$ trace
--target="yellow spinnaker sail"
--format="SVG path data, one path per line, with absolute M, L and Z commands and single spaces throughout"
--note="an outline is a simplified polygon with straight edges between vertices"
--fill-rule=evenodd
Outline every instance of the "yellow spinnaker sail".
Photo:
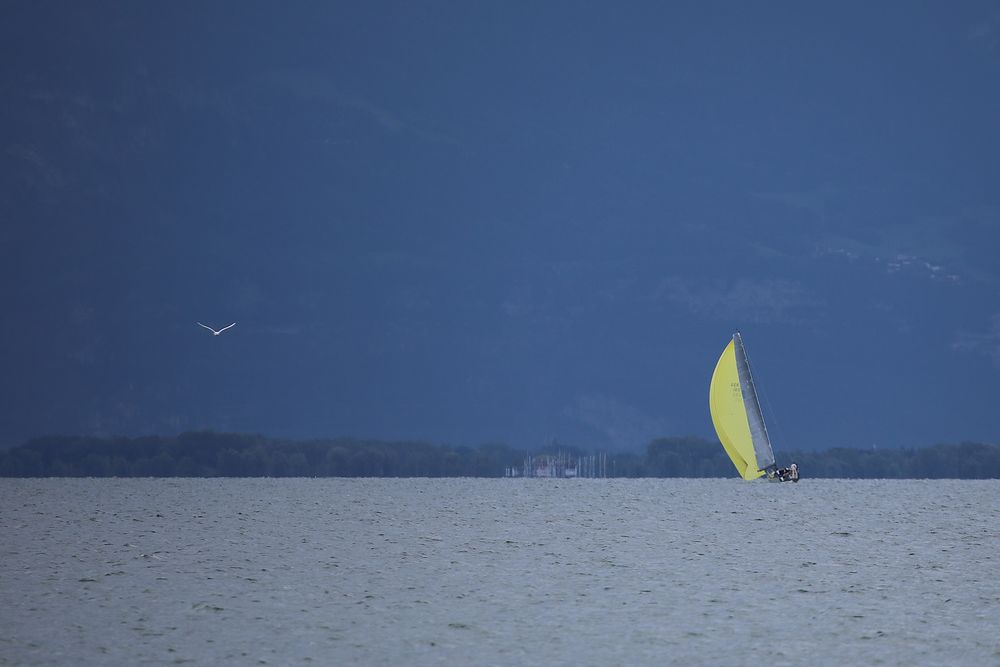
M 735 351 L 735 341 L 731 341 L 720 357 L 711 380 L 709 401 L 712 420 L 720 440 L 740 475 L 746 480 L 752 480 L 762 476 L 765 471 L 759 470 L 749 426 L 747 412 L 740 384 Z

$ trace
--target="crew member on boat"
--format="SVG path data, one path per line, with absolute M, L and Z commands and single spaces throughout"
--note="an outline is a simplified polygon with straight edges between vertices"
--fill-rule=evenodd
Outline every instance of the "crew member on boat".
M 798 469 L 796 463 L 792 463 L 788 468 L 780 468 L 775 471 L 774 475 L 781 481 L 798 481 L 799 477 Z

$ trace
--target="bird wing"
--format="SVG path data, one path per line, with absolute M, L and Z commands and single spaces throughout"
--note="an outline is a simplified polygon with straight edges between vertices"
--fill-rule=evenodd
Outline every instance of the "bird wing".
M 214 333 L 218 333 L 211 327 L 210 327 L 199 322 L 196 322 L 196 324 L 213 332 Z
M 234 322 L 229 325 L 219 330 L 219 334 L 220 333 L 236 325 L 236 323 Z

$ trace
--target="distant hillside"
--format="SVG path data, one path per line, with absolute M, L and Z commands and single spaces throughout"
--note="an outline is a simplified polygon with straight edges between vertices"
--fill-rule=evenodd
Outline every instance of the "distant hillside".
M 475 447 L 439 445 L 421 442 L 390 442 L 345 438 L 302 441 L 279 440 L 256 435 L 207 432 L 192 432 L 173 437 L 106 438 L 57 436 L 38 438 L 0 453 L 0 477 L 480 477 L 501 477 L 507 468 L 521 466 L 526 454 L 539 455 L 502 444 L 485 444 Z M 779 465 L 797 462 L 805 478 L 933 478 L 1000 479 L 1000 445 L 967 442 L 897 450 L 864 450 L 840 448 L 819 452 L 795 452 L 780 457 Z M 735 470 L 718 444 L 693 436 L 655 439 L 642 451 L 614 454 L 607 469 L 610 477 L 735 477 Z M 585 452 L 567 446 L 562 450 L 577 457 Z

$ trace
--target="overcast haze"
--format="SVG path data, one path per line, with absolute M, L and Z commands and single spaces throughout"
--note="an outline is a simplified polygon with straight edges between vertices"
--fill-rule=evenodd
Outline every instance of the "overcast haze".
M 709 375 L 734 329 L 741 328 L 764 396 L 776 448 L 914 446 L 970 439 L 997 442 L 1000 413 L 1000 10 L 995 2 L 899 3 L 626 3 L 114 3 L 15 2 L 0 8 L 0 273 L 0 437 L 7 445 L 42 433 L 167 434 L 201 427 L 307 438 L 343 435 L 537 447 L 552 440 L 591 447 L 635 447 L 664 434 L 713 436 L 707 405 Z M 194 323 L 237 326 L 216 338 Z

